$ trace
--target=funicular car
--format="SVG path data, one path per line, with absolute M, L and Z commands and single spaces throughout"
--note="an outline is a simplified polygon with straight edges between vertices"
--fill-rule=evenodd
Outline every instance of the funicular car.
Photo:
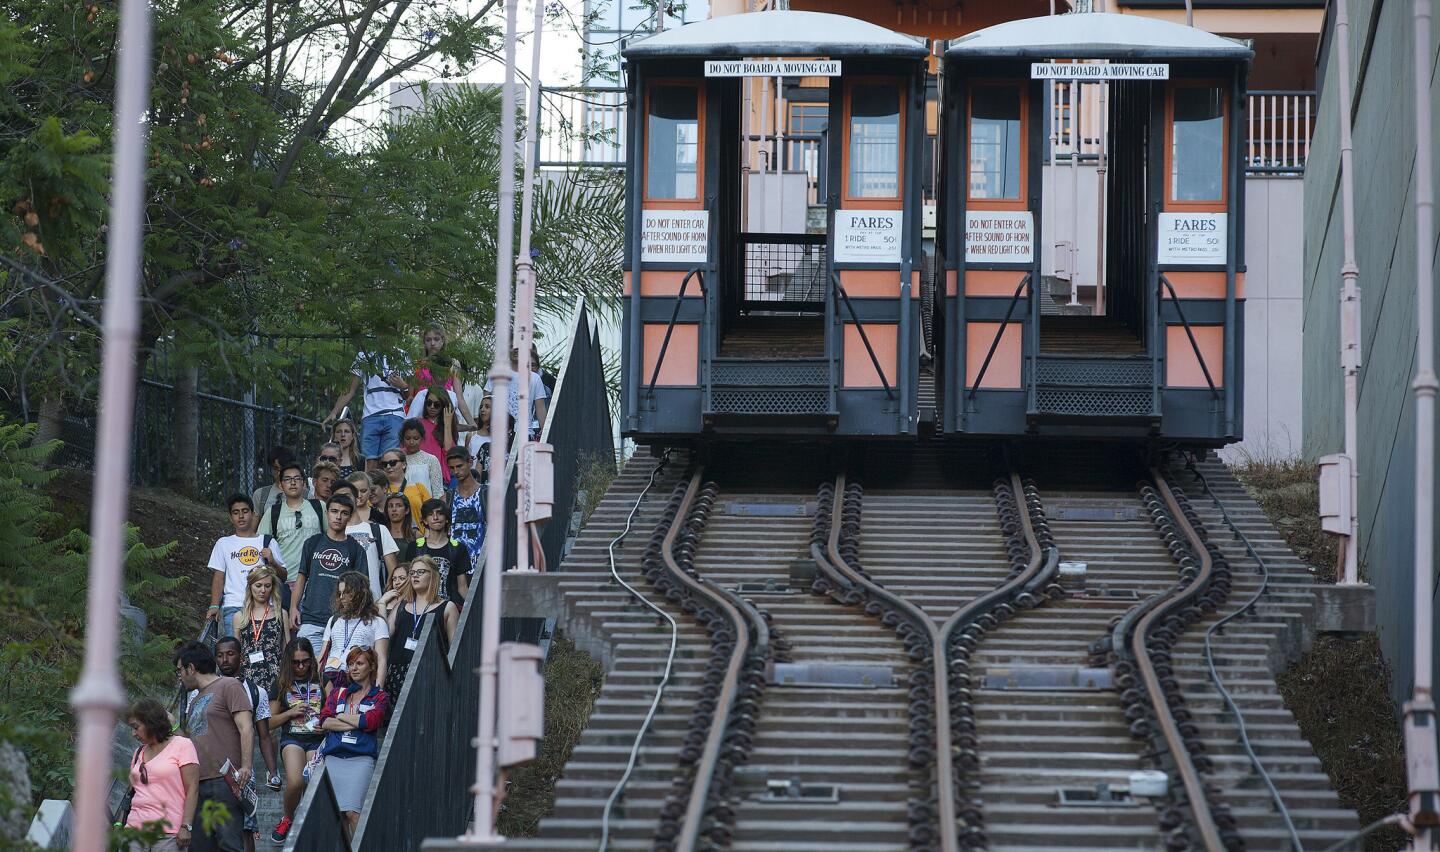
M 942 85 L 942 160 L 937 252 L 944 297 L 937 299 L 937 327 L 943 330 L 936 385 L 947 435 L 1117 438 L 1216 446 L 1242 438 L 1244 233 L 1241 143 L 1250 48 L 1245 44 L 1175 23 L 1132 15 L 1080 13 L 1010 21 L 952 41 L 945 50 Z M 1087 114 L 1098 131 L 1098 204 L 1078 217 L 1090 217 L 1104 267 L 1087 310 L 1063 310 L 1053 305 L 1050 270 L 1042 268 L 1046 193 L 1043 156 L 1055 137 L 1048 122 L 1067 118 L 1049 106 L 1055 85 L 1076 92 L 1083 86 L 1091 97 L 1068 105 L 1075 119 Z
M 920 198 L 926 47 L 922 41 L 858 20 L 833 14 L 779 10 L 723 16 L 656 34 L 623 49 L 628 97 L 623 389 L 623 430 L 640 441 L 691 441 L 705 435 L 912 436 L 916 428 L 921 246 Z M 769 112 L 797 80 L 828 105 L 829 122 L 821 139 L 790 139 Z

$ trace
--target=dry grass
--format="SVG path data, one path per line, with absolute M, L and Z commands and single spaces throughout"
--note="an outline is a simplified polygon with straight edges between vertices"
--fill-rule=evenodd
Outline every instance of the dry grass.
M 1298 662 L 1277 679 L 1282 694 L 1336 790 L 1343 805 L 1357 811 L 1364 825 L 1407 807 L 1403 743 L 1397 711 L 1389 696 L 1390 673 L 1374 633 L 1351 639 L 1323 634 Z M 1316 466 L 1302 459 L 1250 458 L 1233 470 L 1300 559 L 1313 566 L 1317 581 L 1334 583 L 1337 548 L 1334 539 L 1320 529 Z M 1408 839 L 1402 830 L 1390 828 L 1370 836 L 1365 848 L 1385 852 L 1403 848 Z
M 1370 633 L 1355 640 L 1321 635 L 1308 653 L 1278 680 L 1281 692 L 1346 807 L 1354 808 L 1366 826 L 1386 815 L 1407 809 L 1403 742 L 1396 710 L 1388 695 L 1390 672 L 1381 656 L 1377 638 Z M 1397 828 L 1387 828 L 1369 837 L 1366 849 L 1388 851 L 1403 848 L 1409 837 Z
M 568 638 L 557 634 L 552 644 L 544 672 L 546 686 L 544 738 L 538 759 L 513 771 L 510 776 L 507 798 L 499 816 L 498 827 L 506 837 L 535 836 L 541 819 L 552 810 L 555 797 L 555 785 L 588 723 L 603 682 L 604 673 L 601 664 L 579 649 Z
M 581 456 L 579 472 L 576 477 L 577 508 L 581 511 L 582 525 L 587 522 L 606 494 L 618 473 L 614 458 L 607 454 L 587 453 Z
M 1300 559 L 1312 567 L 1319 582 L 1335 582 L 1337 547 L 1334 538 L 1321 530 L 1319 519 L 1319 504 L 1316 467 L 1305 459 L 1293 458 L 1250 457 L 1242 464 L 1234 467 L 1234 471 Z

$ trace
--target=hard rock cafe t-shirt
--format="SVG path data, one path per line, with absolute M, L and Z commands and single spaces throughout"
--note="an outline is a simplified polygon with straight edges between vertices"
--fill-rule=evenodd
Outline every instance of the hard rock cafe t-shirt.
M 299 606 L 302 623 L 323 626 L 331 616 L 331 600 L 341 575 L 350 571 L 356 571 L 364 575 L 367 569 L 367 557 L 361 544 L 348 536 L 341 541 L 332 540 L 324 533 L 319 533 L 305 543 L 298 571 L 307 579 Z
M 230 535 L 218 540 L 214 546 L 208 562 L 208 568 L 225 575 L 222 607 L 243 607 L 249 573 L 263 564 L 264 537 L 258 534 L 253 536 Z M 283 567 L 284 563 L 278 547 L 271 546 L 271 553 L 274 561 Z

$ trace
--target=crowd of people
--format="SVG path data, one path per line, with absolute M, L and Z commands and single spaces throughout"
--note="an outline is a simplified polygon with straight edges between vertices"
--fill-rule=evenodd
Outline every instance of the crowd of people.
M 174 663 L 182 691 L 173 709 L 147 697 L 130 706 L 126 718 L 137 742 L 129 770 L 130 790 L 119 821 L 130 827 L 159 827 L 164 839 L 140 849 L 254 851 L 256 783 L 283 792 L 283 816 L 270 832 L 272 841 L 284 842 L 308 780 L 322 763 L 350 830 L 357 824 L 390 711 L 399 696 L 427 623 L 448 648 L 483 558 L 486 483 L 490 474 L 490 386 L 466 385 L 458 362 L 444 355 L 444 332 L 430 328 L 422 338 L 423 355 L 408 378 L 381 358 L 360 355 L 352 370 L 352 383 L 322 423 L 327 435 L 313 462 L 304 462 L 289 447 L 273 447 L 267 456 L 271 482 L 226 501 L 231 531 L 214 543 L 209 561 L 210 599 L 205 616 L 214 629 L 176 649 Z M 530 376 L 529 430 L 536 437 L 544 421 L 553 380 L 537 368 Z M 208 801 L 217 803 L 229 817 L 205 830 L 198 823 Z M 361 386 L 365 395 L 359 426 L 342 415 Z M 512 381 L 508 404 L 512 431 L 519 412 L 517 381 Z M 254 778 L 254 753 L 258 746 L 265 776 Z

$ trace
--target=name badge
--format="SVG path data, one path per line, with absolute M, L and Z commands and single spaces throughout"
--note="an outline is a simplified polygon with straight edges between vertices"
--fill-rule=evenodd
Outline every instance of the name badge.
M 406 650 L 413 651 L 418 647 L 418 642 L 416 638 L 410 637 L 405 640 L 405 644 L 404 646 Z
M 361 703 L 357 708 L 357 712 L 362 714 L 368 712 L 373 709 L 373 705 L 368 703 Z
M 337 657 L 330 657 L 327 662 L 327 669 L 340 669 L 340 659 Z
M 348 745 L 352 745 L 357 744 L 358 740 L 357 734 L 353 732 L 348 732 L 341 735 L 341 742 Z
M 252 664 L 260 664 L 264 662 L 264 652 L 256 650 L 248 655 L 248 662 Z

